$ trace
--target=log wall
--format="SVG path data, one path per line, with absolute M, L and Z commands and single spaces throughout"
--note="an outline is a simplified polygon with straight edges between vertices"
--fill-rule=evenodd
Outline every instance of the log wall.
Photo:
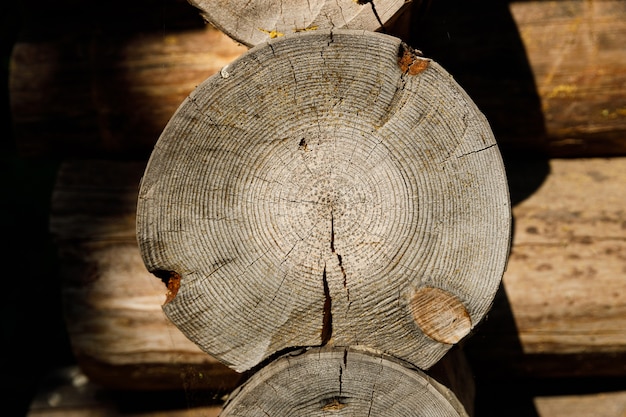
M 626 35 L 626 8 L 621 0 L 585 1 L 581 0 L 512 2 L 489 0 L 475 4 L 458 0 L 441 0 L 434 2 L 415 2 L 414 10 L 399 22 L 412 29 L 388 28 L 392 33 L 401 34 L 415 47 L 442 64 L 457 79 L 487 116 L 503 151 L 512 153 L 527 152 L 554 157 L 616 156 L 626 154 L 626 56 L 623 52 L 622 40 Z M 96 16 L 92 26 L 84 24 L 81 14 L 89 15 L 84 6 L 67 0 L 54 9 L 44 4 L 31 12 L 11 59 L 10 93 L 17 147 L 23 155 L 127 158 L 131 155 L 146 157 L 169 118 L 183 99 L 195 86 L 247 49 L 215 30 L 188 16 L 196 10 L 178 0 L 164 2 L 162 11 L 139 2 L 130 10 L 113 2 Z
M 520 199 L 514 208 L 514 238 L 510 261 L 503 280 L 503 289 L 485 322 L 468 341 L 467 350 L 477 372 L 536 377 L 626 375 L 626 279 L 626 239 L 624 235 L 626 196 L 626 158 L 609 159 L 553 160 L 546 162 L 549 173 L 536 192 L 529 194 L 521 189 L 529 169 L 538 170 L 536 166 L 508 166 L 512 194 Z M 177 386 L 186 381 L 170 376 L 201 365 L 208 366 L 202 373 L 226 379 L 225 385 L 236 382 L 232 374 L 216 363 L 211 364 L 203 354 L 164 318 L 160 305 L 165 301 L 166 287 L 160 280 L 145 271 L 136 245 L 134 217 L 139 180 L 144 169 L 144 163 L 93 161 L 64 163 L 54 194 L 51 226 L 61 252 L 67 309 L 68 328 L 79 360 L 85 363 L 95 379 L 114 384 L 147 385 L 156 379 Z M 129 365 L 144 366 L 147 372 L 128 379 Z M 210 386 L 215 380 L 205 379 Z
M 592 1 L 465 2 L 441 0 L 423 3 L 413 11 L 410 33 L 397 31 L 450 71 L 487 115 L 507 160 L 514 209 L 515 235 L 509 267 L 493 310 L 465 347 L 477 374 L 502 377 L 622 377 L 626 371 L 624 278 L 626 274 L 624 196 L 626 141 L 626 58 L 622 44 L 626 34 L 626 8 L 620 0 Z M 138 183 L 148 154 L 172 113 L 193 87 L 247 50 L 213 29 L 205 26 L 184 0 L 165 0 L 157 11 L 146 1 L 129 3 L 107 2 L 95 13 L 83 2 L 68 0 L 53 4 L 35 1 L 11 57 L 10 92 L 16 146 L 24 157 L 83 158 L 109 159 L 65 162 L 57 181 L 51 225 L 60 254 L 68 328 L 77 359 L 92 380 L 115 389 L 175 389 L 228 391 L 238 382 L 238 376 L 202 353 L 166 321 L 160 310 L 166 287 L 144 270 L 135 242 L 134 213 Z M 534 408 L 539 416 L 622 416 L 624 393 L 538 399 Z M 34 415 L 52 415 L 48 403 L 33 411 Z M 584 157 L 580 160 L 539 159 L 535 157 Z M 57 415 L 68 415 L 71 405 Z

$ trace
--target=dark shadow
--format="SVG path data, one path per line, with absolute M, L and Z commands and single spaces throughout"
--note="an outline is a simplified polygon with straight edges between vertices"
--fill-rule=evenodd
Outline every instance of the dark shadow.
M 458 0 L 428 0 L 416 3 L 412 18 L 411 44 L 444 67 L 466 91 L 489 121 L 504 159 L 512 203 L 516 205 L 534 193 L 549 173 L 549 165 L 544 150 L 546 138 L 544 119 L 533 73 L 515 22 L 511 14 L 508 1 L 492 0 L 477 2 Z M 523 357 L 522 347 L 504 286 L 498 292 L 492 312 L 466 344 L 465 349 L 476 379 L 476 416 L 502 415 L 532 417 L 539 416 L 533 402 L 533 393 L 517 380 L 509 378 L 508 360 Z
M 158 58 L 162 48 L 182 40 L 179 32 L 204 28 L 205 24 L 196 9 L 184 0 L 137 1 L 127 2 L 117 0 L 95 4 L 73 0 L 54 2 L 39 0 L 29 4 L 12 59 L 21 71 L 12 89 L 21 99 L 13 102 L 16 124 L 16 135 L 20 140 L 17 147 L 21 155 L 29 157 L 44 154 L 60 158 L 146 159 L 155 143 L 170 115 L 159 114 L 160 107 L 141 95 L 151 88 L 161 94 L 171 86 L 174 73 Z M 144 85 L 138 85 L 131 80 L 139 72 L 143 77 Z M 190 46 L 178 46 L 178 51 L 189 52 Z M 167 103 L 175 110 L 179 103 Z M 153 72 L 144 75 L 147 68 Z

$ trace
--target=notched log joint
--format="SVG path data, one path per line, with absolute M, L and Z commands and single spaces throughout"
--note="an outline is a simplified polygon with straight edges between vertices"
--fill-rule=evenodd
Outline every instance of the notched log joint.
M 174 271 L 156 270 L 151 273 L 159 278 L 167 286 L 166 299 L 164 305 L 169 303 L 175 298 L 180 287 L 181 278 L 179 274 Z

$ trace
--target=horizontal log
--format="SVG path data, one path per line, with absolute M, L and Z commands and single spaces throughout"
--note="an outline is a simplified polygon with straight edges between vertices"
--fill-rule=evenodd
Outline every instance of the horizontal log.
M 31 404 L 27 417 L 121 417 L 217 417 L 222 410 L 223 401 L 206 392 L 198 391 L 160 393 L 162 392 L 127 392 L 113 391 L 94 384 L 78 369 L 72 367 L 52 371 L 43 380 L 41 386 Z M 485 402 L 479 401 L 479 408 L 476 415 L 482 417 L 500 417 L 506 409 L 506 416 L 517 417 L 535 416 L 540 417 L 623 417 L 626 406 L 626 391 L 621 390 L 613 391 L 609 387 L 577 383 L 573 389 L 544 392 L 531 382 L 514 386 L 508 385 L 502 388 L 515 395 L 517 399 L 494 398 L 493 391 L 485 391 Z
M 431 2 L 416 2 L 407 22 L 409 43 L 437 61 L 457 79 L 487 116 L 504 152 L 526 151 L 555 157 L 626 155 L 626 112 L 626 56 L 623 52 L 622 40 L 626 35 L 626 11 L 621 0 L 595 1 L 580 0 L 507 2 L 492 0 L 477 3 L 458 0 L 440 0 Z M 163 5 L 165 13 L 138 2 L 135 9 L 112 2 L 95 18 L 83 5 L 67 0 L 55 3 L 55 8 L 43 5 L 30 11 L 25 29 L 15 46 L 11 61 L 10 88 L 15 137 L 21 154 L 33 156 L 50 155 L 99 158 L 135 155 L 147 156 L 167 121 L 187 94 L 198 84 L 240 55 L 245 49 L 214 29 L 190 27 L 188 14 L 180 12 L 181 0 L 167 0 Z M 82 13 L 90 18 L 76 19 L 76 13 Z M 174 5 L 178 13 L 169 13 Z M 194 14 L 198 11 L 186 4 Z
M 120 391 L 108 389 L 93 383 L 78 369 L 72 367 L 55 370 L 45 377 L 28 410 L 27 417 L 111 417 L 115 416 L 136 417 L 217 417 L 223 409 L 223 399 L 215 397 L 214 393 L 203 391 L 142 392 Z M 496 396 L 490 386 L 480 386 L 479 391 L 484 397 L 477 401 L 476 415 L 482 417 L 498 417 L 502 415 L 502 410 L 507 410 L 506 416 L 517 417 L 623 417 L 623 412 L 626 407 L 626 391 L 622 389 L 615 390 L 601 381 L 583 381 L 556 387 L 553 381 L 548 382 L 552 389 L 546 391 L 536 380 L 520 384 L 507 384 L 499 389 Z
M 181 102 L 200 82 L 226 65 L 246 49 L 212 27 L 181 31 L 173 30 L 135 34 L 117 34 L 107 37 L 96 34 L 67 36 L 35 42 L 20 42 L 13 49 L 10 83 L 11 106 L 17 149 L 23 156 L 94 157 L 146 157 L 169 119 Z
M 83 161 L 67 164 L 60 170 L 53 198 L 51 230 L 57 241 L 63 281 L 63 297 L 67 327 L 76 359 L 86 373 L 97 383 L 118 388 L 147 389 L 180 389 L 191 386 L 229 391 L 238 382 L 239 376 L 203 352 L 179 332 L 167 319 L 160 308 L 164 300 L 165 288 L 161 282 L 145 270 L 135 239 L 135 210 L 139 181 L 146 163 L 118 163 Z
M 512 251 L 502 290 L 485 323 L 478 327 L 465 346 L 475 372 L 498 375 L 553 376 L 582 375 L 625 375 L 626 341 L 626 283 L 622 278 L 626 269 L 625 208 L 626 158 L 554 161 L 547 162 L 508 161 L 507 165 L 514 208 L 515 231 Z M 63 164 L 53 198 L 51 225 L 60 252 L 69 334 L 78 358 L 95 379 L 105 380 L 110 385 L 149 385 L 160 373 L 162 384 L 203 383 L 233 387 L 236 377 L 221 365 L 211 361 L 165 319 L 159 306 L 165 301 L 166 285 L 145 271 L 135 241 L 135 211 L 139 180 L 146 165 L 142 162 L 74 161 Z M 216 375 L 214 381 L 199 377 L 199 373 Z M 194 369 L 204 363 L 207 368 L 194 374 Z M 143 368 L 144 373 L 137 372 L 136 365 Z
M 626 375 L 626 287 L 626 210 L 626 158 L 614 159 L 554 160 L 550 162 L 548 175 L 536 191 L 516 205 L 513 211 L 515 223 L 513 245 L 501 293 L 487 319 L 467 347 L 480 371 L 500 373 L 512 372 L 536 375 Z M 512 166 L 509 179 L 512 189 L 533 175 L 527 168 L 515 172 Z

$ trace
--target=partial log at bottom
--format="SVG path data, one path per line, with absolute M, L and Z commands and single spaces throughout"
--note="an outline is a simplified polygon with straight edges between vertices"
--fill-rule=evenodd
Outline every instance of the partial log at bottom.
M 238 389 L 224 407 L 222 417 L 268 415 L 274 417 L 299 415 L 320 416 L 330 413 L 343 416 L 426 416 L 467 417 L 468 414 L 454 393 L 422 372 L 395 360 L 378 355 L 349 349 L 312 349 L 285 355 L 255 373 L 243 386 Z

